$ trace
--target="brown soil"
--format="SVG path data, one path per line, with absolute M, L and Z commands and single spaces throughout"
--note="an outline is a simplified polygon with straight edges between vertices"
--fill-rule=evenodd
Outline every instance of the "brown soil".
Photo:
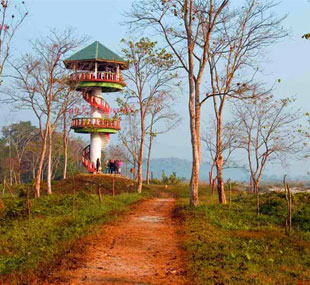
M 70 255 L 71 260 L 65 263 L 69 265 L 62 264 L 49 280 L 44 282 L 44 284 L 154 284 L 189 284 L 185 279 L 182 257 L 182 253 L 179 246 L 179 241 L 177 233 L 178 227 L 174 220 L 172 220 L 172 212 L 175 204 L 175 200 L 169 196 L 165 195 L 160 198 L 156 198 L 144 201 L 138 204 L 127 217 L 111 225 L 104 226 L 102 233 L 98 236 L 94 237 L 85 250 L 83 258 L 80 256 L 76 257 L 77 253 Z M 75 260 L 75 266 L 72 266 L 72 260 Z

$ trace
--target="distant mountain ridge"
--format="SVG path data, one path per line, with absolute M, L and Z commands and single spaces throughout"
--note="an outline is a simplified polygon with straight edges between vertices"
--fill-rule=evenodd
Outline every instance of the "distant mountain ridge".
M 159 158 L 151 159 L 151 172 L 153 172 L 153 177 L 161 179 L 163 169 L 167 177 L 173 172 L 176 172 L 177 177 L 183 177 L 189 180 L 191 176 L 191 170 L 192 164 L 190 160 L 173 157 L 168 158 Z M 229 178 L 236 181 L 248 181 L 248 176 L 245 172 L 239 169 L 224 169 L 223 174 L 225 180 Z M 208 181 L 208 178 L 211 167 L 210 164 L 202 163 L 200 169 L 200 181 Z M 143 175 L 146 176 L 146 161 L 144 161 L 143 170 Z
M 169 158 L 159 158 L 151 159 L 151 170 L 153 173 L 153 177 L 161 179 L 162 177 L 162 170 L 164 170 L 166 176 L 170 176 L 171 172 L 176 172 L 177 177 L 183 177 L 189 180 L 191 176 L 191 170 L 192 164 L 190 160 L 177 158 L 175 157 L 171 157 Z M 236 168 L 231 168 L 229 169 L 223 169 L 224 180 L 230 179 L 234 181 L 248 182 L 250 174 L 247 171 Z M 275 182 L 283 182 L 283 175 L 279 174 L 271 174 L 266 170 L 262 178 L 262 181 Z M 208 175 L 211 167 L 210 164 L 202 163 L 200 169 L 200 181 L 208 181 L 209 179 Z M 310 176 L 303 175 L 289 175 L 289 179 L 293 181 L 308 181 Z M 146 159 L 143 166 L 143 172 L 144 178 L 146 175 Z M 215 168 L 214 170 L 215 174 L 216 172 Z

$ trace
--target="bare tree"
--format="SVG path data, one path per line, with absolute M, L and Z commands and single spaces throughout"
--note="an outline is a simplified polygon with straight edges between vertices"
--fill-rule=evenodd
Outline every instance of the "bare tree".
M 174 93 L 161 92 L 153 98 L 149 111 L 149 125 L 146 129 L 146 133 L 149 135 L 148 148 L 147 164 L 146 183 L 149 184 L 150 180 L 150 172 L 151 156 L 152 146 L 154 138 L 161 134 L 166 133 L 175 128 L 181 121 L 180 115 L 175 112 L 172 108 L 175 99 L 173 95 Z
M 246 85 L 234 85 L 233 79 L 237 70 L 243 65 L 249 64 L 259 48 L 270 43 L 280 36 L 279 25 L 282 19 L 276 19 L 270 14 L 263 16 L 264 12 L 276 5 L 272 3 L 261 4 L 257 1 L 251 0 L 245 1 L 240 9 L 236 9 L 230 0 L 210 0 L 206 1 L 194 0 L 155 0 L 149 1 L 137 0 L 130 15 L 132 19 L 131 23 L 136 27 L 149 28 L 154 28 L 164 39 L 177 58 L 182 68 L 187 72 L 189 85 L 189 104 L 190 128 L 193 158 L 191 185 L 191 203 L 198 206 L 198 191 L 199 169 L 201 157 L 200 136 L 200 112 L 202 104 L 208 99 L 223 95 L 234 94 L 245 94 Z M 221 168 L 222 158 L 219 153 L 217 160 L 219 199 L 220 203 L 226 203 L 226 199 L 222 181 Z M 201 90 L 204 79 L 207 75 L 205 70 L 209 63 L 211 91 L 206 94 L 202 94 Z M 218 77 L 219 81 L 214 83 L 215 78 L 218 73 L 218 67 L 223 65 L 225 72 Z M 221 106 L 217 105 L 215 109 L 218 120 L 221 126 Z M 215 85 L 222 80 L 220 86 Z M 219 55 L 222 59 L 219 64 Z M 218 138 L 220 146 L 220 133 Z
M 139 122 L 138 112 L 130 105 L 126 104 L 126 105 L 122 107 L 126 109 L 126 111 L 122 113 L 122 129 L 118 133 L 118 137 L 127 151 L 128 155 L 127 154 L 127 159 L 134 169 L 136 169 L 138 159 L 139 149 L 139 143 L 140 139 L 139 128 L 140 123 Z
M 240 166 L 240 163 L 233 159 L 232 158 L 232 154 L 239 148 L 239 144 L 238 139 L 240 135 L 240 130 L 238 125 L 236 121 L 229 121 L 224 123 L 222 127 L 222 136 L 221 151 L 223 158 L 223 168 L 235 168 Z M 216 135 L 217 129 L 217 120 L 211 120 L 211 125 L 204 130 L 201 138 L 202 142 L 204 142 L 206 146 L 208 160 L 210 163 L 211 167 L 209 175 L 209 184 L 212 184 L 214 173 L 214 169 L 216 165 L 217 143 Z
M 241 103 L 241 102 L 235 104 L 235 118 L 239 121 L 241 134 L 240 139 L 240 147 L 245 150 L 247 154 L 248 166 L 253 183 L 253 192 L 255 192 L 257 197 L 257 211 L 259 214 L 259 189 L 262 176 L 268 162 L 273 161 L 279 161 L 285 164 L 287 156 L 296 154 L 302 147 L 298 132 L 294 124 L 299 119 L 299 115 L 298 111 L 293 111 L 289 108 L 292 101 L 287 99 L 276 101 L 271 97 L 266 97 L 258 100 L 252 100 Z
M 144 151 L 146 128 L 146 118 L 154 97 L 165 90 L 169 90 L 173 84 L 177 74 L 171 71 L 174 66 L 174 61 L 171 54 L 164 49 L 158 48 L 156 42 L 153 42 L 146 38 L 142 38 L 136 42 L 128 41 L 130 42 L 123 41 L 126 46 L 123 50 L 124 56 L 131 66 L 124 74 L 128 86 L 125 92 L 125 97 L 128 102 L 137 106 L 139 117 L 140 128 L 139 133 L 140 140 L 137 164 L 138 164 L 137 179 L 137 190 L 140 194 L 142 190 L 143 177 L 142 172 Z
M 77 92 L 72 92 L 72 89 L 68 89 L 69 93 L 65 94 L 68 96 L 63 96 L 62 101 L 62 118 L 61 116 L 62 121 L 63 143 L 64 166 L 63 169 L 63 179 L 67 178 L 68 156 L 68 148 L 71 128 L 69 127 L 71 123 L 71 121 L 74 115 L 76 115 L 72 110 L 76 109 L 81 104 L 81 93 Z M 68 85 L 72 84 L 68 82 Z
M 225 204 L 226 202 L 226 196 L 224 191 L 223 170 L 222 138 L 223 126 L 223 113 L 227 99 L 237 98 L 242 100 L 253 97 L 253 93 L 249 92 L 253 87 L 253 79 L 257 71 L 256 64 L 259 59 L 263 49 L 288 34 L 280 27 L 284 17 L 278 18 L 270 13 L 278 4 L 268 1 L 260 2 L 253 0 L 249 0 L 243 2 L 241 7 L 221 15 L 222 19 L 218 27 L 218 30 L 210 48 L 210 54 L 208 59 L 208 63 L 210 75 L 210 91 L 204 100 L 212 96 L 213 106 L 217 124 L 216 133 L 216 152 L 215 163 L 217 171 L 217 184 L 218 188 L 219 202 Z M 251 76 L 245 76 L 245 72 Z
M 188 104 L 190 123 L 190 130 L 192 150 L 192 170 L 190 186 L 190 203 L 196 206 L 199 204 L 198 191 L 200 160 L 201 162 L 200 127 L 201 107 L 202 103 L 201 94 L 201 89 L 210 51 L 210 47 L 213 33 L 217 28 L 220 22 L 220 16 L 228 5 L 230 0 L 211 0 L 207 1 L 193 0 L 172 0 L 168 1 L 164 0 L 137 0 L 134 4 L 130 15 L 132 19 L 131 23 L 136 27 L 149 28 L 153 28 L 162 36 L 177 59 L 180 66 L 186 73 L 188 78 Z
M 42 144 L 41 156 L 36 176 L 36 196 L 40 197 L 40 184 L 45 154 L 48 150 L 47 181 L 47 193 L 52 194 L 51 184 L 52 170 L 52 137 L 59 120 L 66 110 L 66 103 L 69 97 L 75 97 L 74 89 L 68 85 L 67 74 L 62 62 L 66 55 L 85 41 L 86 37 L 75 37 L 74 33 L 72 29 L 67 29 L 61 33 L 55 30 L 51 30 L 49 35 L 41 38 L 33 42 L 33 54 L 27 54 L 23 56 L 19 63 L 13 66 L 16 72 L 15 79 L 15 90 L 11 90 L 8 94 L 12 102 L 16 103 L 22 108 L 29 108 L 33 110 L 39 122 Z
M 24 21 L 28 13 L 27 9 L 25 5 L 25 1 L 2 0 L 0 6 L 0 85 L 1 87 L 3 72 L 5 65 L 8 60 L 12 50 L 12 42 L 16 33 Z

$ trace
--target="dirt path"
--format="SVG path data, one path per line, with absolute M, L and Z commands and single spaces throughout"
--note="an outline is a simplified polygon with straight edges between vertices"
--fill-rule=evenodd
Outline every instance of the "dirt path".
M 124 219 L 112 225 L 108 225 L 104 227 L 103 233 L 95 242 L 88 246 L 85 258 L 85 262 L 78 264 L 76 269 L 68 269 L 64 271 L 58 272 L 53 276 L 54 282 L 58 284 L 189 284 L 185 281 L 182 260 L 182 252 L 180 251 L 178 238 L 176 233 L 177 227 L 172 220 L 171 216 L 175 201 L 172 197 L 164 197 L 149 200 L 142 202 Z

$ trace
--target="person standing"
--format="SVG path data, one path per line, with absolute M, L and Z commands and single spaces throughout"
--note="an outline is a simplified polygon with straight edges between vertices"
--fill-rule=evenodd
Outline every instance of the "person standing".
M 98 158 L 97 157 L 96 166 L 96 172 L 99 173 L 101 165 L 100 159 Z
M 109 165 L 109 160 L 107 160 L 105 164 L 105 174 L 109 174 L 110 170 Z
M 117 160 L 116 159 L 114 163 L 115 169 L 115 174 L 119 174 L 119 161 Z
M 121 174 L 121 170 L 123 165 L 123 163 L 120 159 L 118 162 L 118 167 L 119 165 L 118 170 L 118 174 Z

